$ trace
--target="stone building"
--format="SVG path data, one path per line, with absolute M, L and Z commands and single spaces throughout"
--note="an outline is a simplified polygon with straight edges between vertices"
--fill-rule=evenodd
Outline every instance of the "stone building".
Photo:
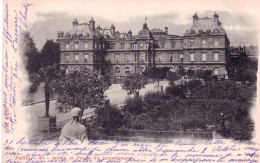
M 87 67 L 101 73 L 106 73 L 111 72 L 115 76 L 125 76 L 130 73 L 140 73 L 150 66 L 165 67 L 170 67 L 174 72 L 180 64 L 187 70 L 212 70 L 213 74 L 223 78 L 226 73 L 225 64 L 226 64 L 225 59 L 229 45 L 229 40 L 222 26 L 218 15 L 214 14 L 213 18 L 198 18 L 197 13 L 193 17 L 193 24 L 191 28 L 185 32 L 183 36 L 172 35 L 168 33 L 168 26 L 163 30 L 156 28 L 150 30 L 146 22 L 143 24 L 143 28 L 139 31 L 137 35 L 132 35 L 131 31 L 124 33 L 116 32 L 114 25 L 107 29 L 96 26 L 93 18 L 87 23 L 78 23 L 77 18 L 72 22 L 73 26 L 71 30 L 65 33 L 59 31 L 57 40 L 60 44 L 61 52 L 61 59 L 60 63 L 61 69 L 66 69 L 66 71 L 83 66 Z

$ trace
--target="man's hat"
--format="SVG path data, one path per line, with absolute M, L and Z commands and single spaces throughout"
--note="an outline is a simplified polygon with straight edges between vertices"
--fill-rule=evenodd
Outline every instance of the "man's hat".
M 71 111 L 72 117 L 77 117 L 81 115 L 81 109 L 78 107 L 74 107 Z

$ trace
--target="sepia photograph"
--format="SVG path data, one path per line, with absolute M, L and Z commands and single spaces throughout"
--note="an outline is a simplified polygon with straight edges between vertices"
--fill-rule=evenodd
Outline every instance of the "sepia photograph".
M 61 136 L 74 140 L 93 139 L 128 141 L 159 141 L 178 138 L 192 138 L 211 139 L 215 137 L 231 138 L 237 140 L 250 140 L 254 135 L 254 123 L 250 113 L 256 97 L 256 89 L 258 58 L 258 40 L 251 31 L 243 30 L 240 19 L 229 22 L 235 15 L 231 13 L 222 11 L 206 11 L 199 14 L 195 12 L 190 16 L 187 25 L 178 24 L 175 26 L 166 21 L 173 20 L 178 14 L 159 15 L 147 17 L 138 17 L 128 23 L 134 26 L 134 32 L 123 24 L 119 24 L 121 31 L 117 29 L 113 22 L 104 21 L 96 22 L 95 18 L 90 16 L 76 18 L 72 19 L 55 15 L 46 16 L 45 23 L 37 22 L 31 30 L 22 34 L 21 46 L 25 49 L 22 54 L 27 57 L 26 66 L 30 81 L 24 107 L 28 108 L 31 120 L 30 136 L 55 140 Z M 41 30 L 45 27 L 47 20 L 52 34 L 56 31 L 56 35 L 48 38 Z M 62 24 L 69 24 L 66 30 L 60 31 L 59 27 L 61 23 L 56 19 L 63 19 Z M 45 35 L 45 38 L 38 39 L 39 35 Z M 44 44 L 38 51 L 37 45 Z
M 241 12 L 227 8 L 220 9 L 208 7 L 192 8 L 190 5 L 182 10 L 168 7 L 167 3 L 173 7 L 173 2 L 165 1 L 160 10 L 156 8 L 161 3 L 153 1 L 146 6 L 147 1 L 120 2 L 116 1 L 85 2 L 74 4 L 68 1 L 58 3 L 49 1 L 52 5 L 29 0 L 15 3 L 6 0 L 3 4 L 3 76 L 3 102 L 2 133 L 8 138 L 8 134 L 16 135 L 18 148 L 11 149 L 12 140 L 3 139 L 4 151 L 17 150 L 18 154 L 5 153 L 6 158 L 16 158 L 8 161 L 29 162 L 40 160 L 47 162 L 58 161 L 65 162 L 238 162 L 236 161 L 253 162 L 258 159 L 259 142 L 256 138 L 257 134 L 257 83 L 259 44 L 258 40 L 259 18 L 250 12 Z M 87 143 L 83 151 L 89 146 L 115 144 L 102 154 L 103 160 L 91 153 L 99 148 L 82 156 L 69 151 L 67 146 L 64 154 L 53 153 L 49 151 L 42 155 L 28 153 L 24 155 L 18 152 L 34 152 L 24 147 L 34 145 L 40 148 L 53 143 L 61 148 L 62 141 L 66 141 L 62 146 L 71 145 L 79 147 Z M 195 145 L 220 145 L 207 153 L 219 152 L 219 155 L 209 156 L 201 155 L 207 148 L 195 149 Z M 197 159 L 174 150 L 191 147 L 186 153 L 199 152 Z M 140 148 L 138 155 L 133 151 L 116 147 L 134 143 L 133 148 Z M 253 145 L 244 148 L 234 145 L 223 147 L 226 141 Z M 171 150 L 165 151 L 162 144 L 167 144 Z M 19 9 L 12 9 L 11 4 L 20 5 Z M 153 151 L 159 159 L 151 159 Z M 150 143 L 158 146 L 150 150 Z M 171 160 L 162 157 L 170 156 Z M 241 150 L 245 150 L 242 157 Z M 108 152 L 122 152 L 108 154 Z M 59 3 L 59 9 L 55 8 Z M 184 157 L 180 159 L 179 154 Z M 75 157 L 65 157 L 71 155 Z

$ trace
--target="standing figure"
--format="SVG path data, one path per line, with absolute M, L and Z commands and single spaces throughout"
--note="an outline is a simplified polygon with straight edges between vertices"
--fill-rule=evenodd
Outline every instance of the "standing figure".
M 72 117 L 72 121 L 68 122 L 62 129 L 61 132 L 60 139 L 65 139 L 71 141 L 79 141 L 83 142 L 87 140 L 87 130 L 85 126 L 80 123 L 81 109 L 78 107 L 76 107 L 71 110 Z

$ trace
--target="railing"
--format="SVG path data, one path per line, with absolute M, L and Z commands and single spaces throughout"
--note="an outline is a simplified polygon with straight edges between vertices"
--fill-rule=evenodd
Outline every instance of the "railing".
M 207 139 L 211 139 L 214 137 L 213 136 L 212 132 L 201 132 L 191 131 L 193 132 L 187 131 L 163 131 L 143 130 L 123 130 L 117 129 L 119 130 L 111 130 L 107 131 L 107 136 L 100 138 L 101 139 L 119 141 L 159 141 L 164 140 L 181 139 L 190 138 Z
M 55 138 L 59 136 L 60 134 L 61 129 L 63 128 L 65 124 L 72 120 L 72 118 L 69 118 L 58 122 L 52 123 L 42 128 L 40 133 L 36 135 L 29 137 L 32 139 L 44 139 L 46 140 Z M 84 114 L 83 115 L 81 119 L 84 125 L 87 121 L 91 121 L 95 116 L 95 110 Z

